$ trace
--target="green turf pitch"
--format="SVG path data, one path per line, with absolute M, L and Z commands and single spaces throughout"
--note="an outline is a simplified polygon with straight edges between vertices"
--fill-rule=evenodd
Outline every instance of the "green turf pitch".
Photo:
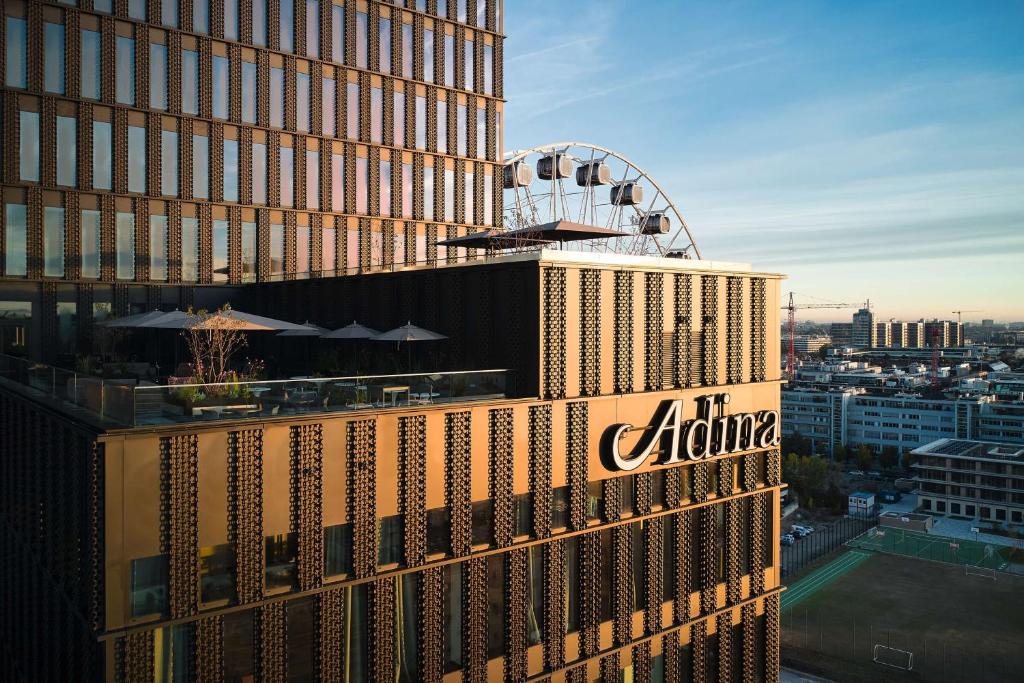
M 835 581 L 863 562 L 873 557 L 870 553 L 854 550 L 842 554 L 834 560 L 803 577 L 788 587 L 781 597 L 782 609 L 791 608 L 821 589 Z
M 961 565 L 967 565 L 996 570 L 1007 570 L 1008 564 L 1002 553 L 1004 550 L 1003 546 L 987 544 L 971 540 L 946 537 L 897 529 L 879 527 L 848 541 L 847 545 L 851 547 Z

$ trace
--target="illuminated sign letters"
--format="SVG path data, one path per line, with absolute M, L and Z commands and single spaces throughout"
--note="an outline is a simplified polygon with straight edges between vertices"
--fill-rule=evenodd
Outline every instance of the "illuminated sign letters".
M 697 419 L 682 421 L 683 399 L 664 401 L 632 451 L 628 453 L 621 453 L 620 442 L 626 434 L 637 429 L 631 424 L 616 424 L 606 429 L 601 447 L 602 460 L 610 470 L 631 471 L 641 466 L 654 454 L 658 455 L 655 464 L 665 465 L 683 462 L 687 460 L 696 461 L 720 455 L 776 446 L 780 443 L 780 416 L 778 411 L 762 411 L 732 415 L 724 415 L 725 406 L 730 402 L 730 394 L 725 393 L 697 398 Z M 717 416 L 712 415 L 712 407 L 717 407 Z

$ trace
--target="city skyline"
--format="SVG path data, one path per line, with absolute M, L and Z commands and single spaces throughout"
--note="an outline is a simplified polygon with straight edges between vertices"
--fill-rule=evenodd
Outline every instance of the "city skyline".
M 709 7 L 646 2 L 642 13 L 611 2 L 590 3 L 582 10 L 528 1 L 507 8 L 506 150 L 572 138 L 610 147 L 639 163 L 676 200 L 706 258 L 747 261 L 790 274 L 783 289 L 838 302 L 878 301 L 877 314 L 885 318 L 954 318 L 953 309 L 980 309 L 977 319 L 1024 320 L 1024 302 L 1007 297 L 995 302 L 988 294 L 1024 286 L 1019 264 L 1024 253 L 1024 205 L 1018 192 L 1024 178 L 1024 56 L 1009 27 L 1020 24 L 1022 7 L 994 3 L 975 8 L 914 3 L 896 8 L 883 5 L 770 7 L 739 3 Z M 847 319 L 838 311 L 805 311 L 802 320 Z

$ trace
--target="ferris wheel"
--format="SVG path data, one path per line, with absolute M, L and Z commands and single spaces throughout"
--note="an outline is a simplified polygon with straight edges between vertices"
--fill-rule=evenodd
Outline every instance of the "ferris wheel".
M 701 255 L 685 221 L 673 202 L 658 184 L 637 165 L 612 150 L 582 142 L 559 142 L 505 154 L 503 174 L 504 199 L 503 224 L 506 230 L 526 230 L 538 225 L 562 220 L 614 230 L 624 235 L 579 243 L 582 250 L 637 255 L 667 256 L 700 260 Z

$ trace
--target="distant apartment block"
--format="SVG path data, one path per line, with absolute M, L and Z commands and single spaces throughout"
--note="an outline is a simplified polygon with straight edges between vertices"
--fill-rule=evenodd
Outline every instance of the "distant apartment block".
M 914 479 L 918 484 L 919 504 L 923 510 L 940 514 L 999 523 L 1024 524 L 1024 447 L 1019 442 L 1014 444 L 960 439 L 940 439 L 912 451 L 921 458 L 914 466 L 916 473 Z

